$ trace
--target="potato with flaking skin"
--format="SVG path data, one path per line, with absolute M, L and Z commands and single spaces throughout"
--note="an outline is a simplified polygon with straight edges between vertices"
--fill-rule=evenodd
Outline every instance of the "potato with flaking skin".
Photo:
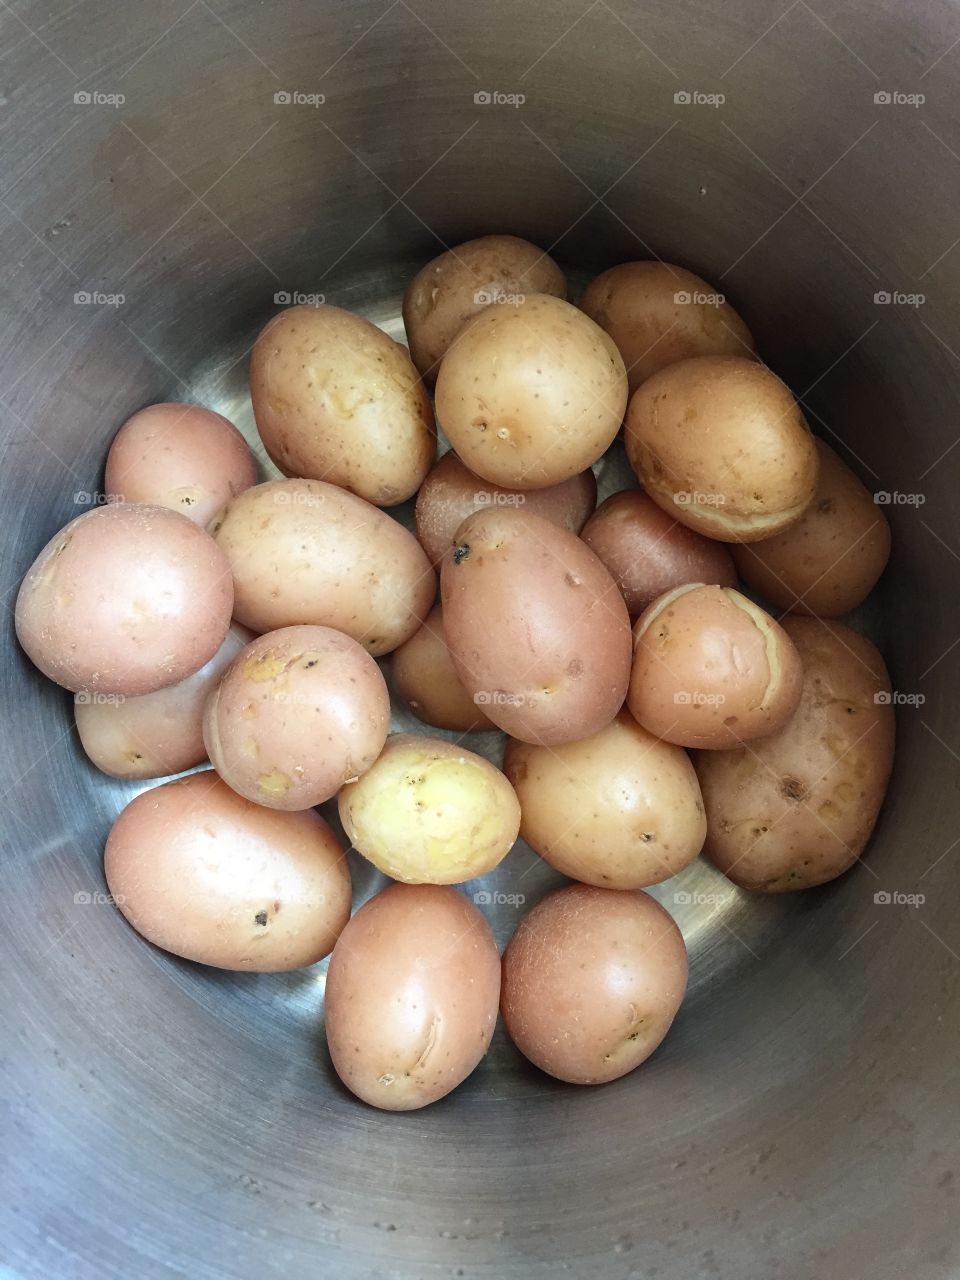
M 631 394 L 648 378 L 671 364 L 697 356 L 724 355 L 752 358 L 755 341 L 740 316 L 710 284 L 682 267 L 658 261 L 640 261 L 621 264 L 604 271 L 589 284 L 580 301 L 580 308 L 608 333 L 617 346 L 625 363 Z
M 651 1055 L 666 1035 L 685 994 L 688 964 L 683 937 L 670 915 L 643 891 L 622 891 L 577 884 L 558 889 L 540 901 L 524 918 L 503 955 L 501 1010 L 509 1035 L 521 1052 L 542 1070 L 563 1081 L 583 1085 L 605 1083 L 627 1074 Z
M 630 676 L 631 638 L 627 609 L 613 579 L 580 539 L 539 516 L 507 508 L 475 513 L 457 530 L 455 551 L 442 565 L 441 587 L 446 637 L 455 668 L 468 692 L 497 726 L 522 741 L 554 745 L 586 737 L 610 723 L 623 704 Z
M 288 479 L 256 485 L 227 505 L 209 528 L 232 567 L 236 598 L 233 613 L 238 621 L 259 633 L 299 624 L 328 626 L 348 634 L 376 657 L 391 651 L 418 629 L 435 601 L 436 576 L 416 538 L 384 512 L 341 488 L 315 480 Z
M 566 299 L 565 277 L 554 261 L 534 244 L 510 235 L 490 235 L 466 242 L 438 256 L 424 266 L 410 282 L 403 299 L 403 319 L 413 362 L 428 383 L 435 383 L 441 359 L 466 322 L 488 305 L 508 305 L 519 296 L 529 294 L 547 294 Z
M 416 734 L 392 734 L 376 762 L 357 780 L 344 786 L 338 796 L 339 813 L 347 836 L 357 850 L 393 879 L 408 883 L 453 884 L 484 875 L 498 865 L 516 841 L 520 819 L 519 801 L 504 774 L 486 759 L 445 740 Z
M 377 506 L 394 506 L 413 496 L 436 457 L 435 423 L 429 398 L 405 348 L 368 320 L 336 307 L 303 305 L 287 308 L 269 322 L 259 336 L 251 354 L 250 389 L 258 430 L 269 455 L 285 475 L 326 481 L 343 487 Z
M 775 535 L 799 519 L 815 496 L 818 460 L 812 435 L 792 393 L 768 368 L 748 359 L 725 356 L 704 356 L 672 364 L 644 382 L 630 400 L 625 427 L 627 457 L 647 493 L 669 514 L 692 529 L 723 542 L 755 542 Z
M 177 684 L 137 697 L 77 693 L 74 702 L 75 721 L 84 751 L 97 768 L 114 777 L 144 779 L 161 777 L 186 770 L 208 759 L 202 732 L 203 709 L 207 695 L 242 648 L 254 638 L 248 630 L 233 623 L 219 650 L 204 667 Z
M 556 747 L 542 747 L 509 740 L 503 770 L 517 793 L 521 808 L 520 834 L 552 867 L 574 880 L 600 887 L 625 890 L 641 888 L 671 878 L 696 858 L 702 847 L 707 827 L 698 782 L 690 760 L 682 749 L 653 737 L 624 709 L 613 723 L 588 738 Z
M 229 562 L 210 537 L 191 520 L 164 507 L 136 504 L 108 504 L 79 516 L 64 527 L 40 553 L 23 579 L 16 602 L 16 635 L 27 656 L 49 679 L 74 692 L 139 696 L 180 682 L 211 660 L 227 636 L 234 597 Z
M 815 497 L 799 520 L 781 533 L 758 544 L 735 547 L 733 553 L 741 578 L 770 602 L 792 612 L 832 618 L 855 608 L 867 597 L 881 575 L 889 557 L 891 540 L 888 522 L 861 481 L 829 446 L 819 439 L 815 441 L 819 459 L 819 476 Z
M 531 294 L 516 306 L 489 306 L 463 328 L 444 357 L 437 382 L 436 403 L 439 420 L 457 454 L 472 472 L 497 485 L 524 490 L 553 486 L 589 468 L 602 455 L 620 428 L 627 400 L 627 382 L 622 359 L 610 338 L 584 314 L 564 301 L 546 294 Z
M 436 728 L 461 732 L 491 730 L 496 728 L 467 691 L 458 675 L 446 644 L 441 605 L 436 605 L 421 628 L 391 655 L 392 686 L 419 720 Z
M 237 795 L 211 770 L 143 791 L 117 817 L 104 850 L 106 882 L 116 904 L 133 928 L 151 943 L 181 957 L 219 968 L 252 972 L 291 970 L 314 964 L 329 953 L 351 913 L 351 884 L 346 858 L 331 828 L 314 812 L 282 813 L 257 806 Z
M 794 713 L 800 700 L 802 677 L 799 656 L 784 629 L 762 609 L 734 589 L 692 584 L 667 592 L 643 613 L 634 627 L 635 650 L 627 703 L 637 721 L 657 737 L 684 747 L 722 750 L 779 732 Z
M 421 1108 L 445 1096 L 473 1071 L 487 1051 L 495 1028 L 500 987 L 500 960 L 492 932 L 479 910 L 456 891 L 446 886 L 393 884 L 381 891 L 357 912 L 342 933 L 329 964 L 325 995 L 325 1022 L 327 1041 L 334 1068 L 346 1087 L 369 1104 L 387 1110 L 403 1111 Z
M 734 883 L 753 892 L 777 893 L 813 887 L 842 875 L 863 854 L 883 802 L 893 763 L 895 727 L 889 679 L 882 658 L 870 641 L 844 624 L 791 616 L 782 624 L 801 657 L 804 687 L 798 711 L 780 733 L 745 748 L 694 755 L 707 815 L 706 855 Z
M 248 799 L 271 808 L 301 811 L 334 796 L 343 783 L 358 776 L 374 763 L 386 740 L 390 715 L 389 698 L 384 678 L 372 657 L 350 637 L 326 627 L 304 625 L 281 629 L 260 636 L 242 650 L 207 699 L 203 719 L 203 737 L 211 762 L 229 786 Z
M 479 478 L 464 465 L 452 450 L 439 460 L 422 485 L 416 500 L 416 521 L 417 535 L 431 561 L 437 566 L 452 548 L 455 534 L 460 524 L 475 511 L 491 508 L 515 507 L 550 520 L 573 533 L 579 533 L 596 504 L 597 485 L 593 472 L 588 469 L 556 485 L 546 488 L 526 491 L 504 488 Z
M 106 463 L 105 486 L 110 501 L 156 504 L 179 512 L 204 528 L 227 501 L 257 482 L 256 461 L 241 433 L 224 416 L 203 407 L 178 403 L 160 403 L 143 408 L 124 422 L 111 444 Z
M 625 599 L 631 618 L 635 618 L 660 595 L 678 586 L 694 582 L 733 587 L 737 586 L 737 576 L 730 550 L 724 545 L 707 538 L 681 524 L 640 490 L 627 490 L 610 495 L 587 521 L 580 535 L 614 577 Z

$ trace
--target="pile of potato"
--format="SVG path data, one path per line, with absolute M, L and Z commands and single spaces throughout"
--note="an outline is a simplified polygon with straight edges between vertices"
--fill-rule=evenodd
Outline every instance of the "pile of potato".
M 531 243 L 493 235 L 443 253 L 412 279 L 402 306 L 410 352 L 364 319 L 331 306 L 297 306 L 279 313 L 259 335 L 250 362 L 251 399 L 262 444 L 285 478 L 259 483 L 252 454 L 234 425 L 206 408 L 162 403 L 139 411 L 116 434 L 106 463 L 107 504 L 74 519 L 41 551 L 16 601 L 18 638 L 35 665 L 74 694 L 77 728 L 90 761 L 115 778 L 156 778 L 213 765 L 142 792 L 120 813 L 106 842 L 105 877 L 121 913 L 149 942 L 195 962 L 244 971 L 296 969 L 329 955 L 324 1014 L 332 1063 L 357 1096 L 384 1109 L 413 1109 L 440 1098 L 468 1076 L 488 1049 L 500 1006 L 511 1039 L 543 1071 L 581 1085 L 611 1080 L 637 1067 L 663 1039 L 685 994 L 688 954 L 673 918 L 642 889 L 678 874 L 702 852 L 739 887 L 763 894 L 802 889 L 836 878 L 864 852 L 892 767 L 893 721 L 887 673 L 872 643 L 835 618 L 862 602 L 884 569 L 891 541 L 885 520 L 856 476 L 808 427 L 791 391 L 761 362 L 742 318 L 699 277 L 663 262 L 633 262 L 604 271 L 571 306 L 560 268 Z M 480 910 L 453 886 L 492 871 L 520 837 L 573 883 L 550 894 L 524 916 L 502 958 Z M 341 840 L 313 807 L 335 798 L 351 846 L 395 881 L 351 916 L 351 882 Z M 597 502 L 593 470 L 620 430 L 640 486 Z M 425 724 L 458 735 L 390 734 L 386 669 L 395 695 Z M 494 728 L 507 734 L 502 771 L 463 744 L 469 734 Z M 416 536 L 385 511 L 415 497 Z M 450 451 L 438 458 L 431 388 Z

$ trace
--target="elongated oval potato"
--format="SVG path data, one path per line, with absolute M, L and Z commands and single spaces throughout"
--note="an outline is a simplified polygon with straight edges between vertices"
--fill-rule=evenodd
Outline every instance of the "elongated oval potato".
M 251 632 L 235 623 L 231 627 L 219 650 L 204 667 L 177 684 L 137 697 L 79 692 L 74 701 L 75 721 L 84 751 L 96 767 L 114 777 L 148 779 L 181 772 L 203 762 L 207 757 L 202 730 L 204 702 L 240 649 L 254 638 Z
M 441 606 L 436 605 L 417 632 L 394 651 L 390 659 L 393 687 L 418 719 L 436 728 L 461 732 L 491 730 L 496 728 L 465 688 L 455 668 L 446 643 Z
M 124 808 L 112 827 L 105 850 L 106 881 L 117 906 L 136 931 L 155 945 L 184 958 L 220 968 L 254 972 L 289 970 L 313 964 L 329 953 L 350 915 L 351 883 L 345 856 L 332 830 L 315 812 L 282 813 L 257 806 L 236 794 L 211 770 L 145 790 Z
M 389 652 L 417 630 L 435 601 L 436 576 L 416 538 L 388 515 L 343 489 L 315 480 L 286 479 L 257 485 L 230 502 L 211 525 L 211 532 L 228 559 L 233 572 L 235 595 L 234 617 L 258 633 L 301 624 L 327 625 L 354 638 L 375 656 Z
M 658 261 L 639 261 L 620 264 L 600 274 L 588 285 L 579 303 L 582 310 L 611 336 L 625 363 L 631 394 L 648 378 L 671 364 L 697 356 L 724 355 L 752 358 L 755 343 L 744 321 L 716 289 L 701 278 L 679 266 Z
M 819 460 L 819 475 L 815 497 L 798 521 L 778 535 L 755 544 L 734 547 L 733 554 L 741 578 L 773 604 L 799 614 L 834 617 L 853 609 L 865 599 L 883 572 L 889 557 L 891 541 L 888 521 L 858 477 L 823 440 L 815 440 Z
M 344 1085 L 364 1101 L 381 1109 L 401 1111 L 418 1109 L 446 1095 L 473 1071 L 486 1052 L 495 1028 L 500 986 L 500 960 L 492 933 L 479 909 L 449 886 L 392 884 L 362 906 L 344 930 L 329 964 L 325 994 L 325 1029 L 332 1062 Z
M 436 400 L 438 418 L 459 457 L 476 474 L 496 484 L 523 490 L 553 486 L 589 468 L 603 453 L 618 433 L 626 406 L 627 382 L 622 359 L 610 338 L 583 313 L 559 298 L 535 293 L 514 306 L 492 306 L 479 313 L 460 332 L 444 358 L 437 381 Z
M 787 634 L 770 615 L 734 589 L 691 584 L 666 593 L 643 613 L 634 628 L 635 652 L 628 696 L 629 710 L 646 729 L 662 740 L 691 748 L 724 749 L 778 732 L 796 710 L 800 697 L 802 676 L 799 658 Z
M 250 370 L 251 397 L 260 436 L 271 458 L 286 475 L 327 481 L 347 489 L 377 506 L 394 506 L 414 495 L 436 456 L 436 433 L 431 402 L 405 348 L 364 318 L 333 306 L 291 306 L 272 319 L 260 334 L 252 352 Z
M 640 490 L 628 490 L 613 494 L 603 502 L 582 528 L 581 537 L 600 559 L 617 582 L 626 602 L 631 618 L 635 618 L 659 596 L 675 587 L 694 582 L 734 587 L 738 584 L 732 556 L 727 546 L 709 539 L 680 523 Z
M 505 775 L 486 759 L 445 740 L 418 734 L 392 734 L 377 761 L 357 780 L 342 787 L 337 801 L 345 832 L 355 848 L 381 870 L 397 880 L 408 883 L 453 884 L 483 875 L 497 866 L 516 841 L 520 820 L 520 805 Z
M 647 733 L 624 708 L 613 723 L 586 739 L 555 747 L 543 747 L 509 740 L 503 770 L 517 793 L 521 808 L 520 834 L 552 867 L 577 881 L 611 889 L 638 889 L 672 877 L 696 858 L 702 846 L 707 827 L 696 774 L 686 752 Z
M 441 586 L 447 642 L 458 674 L 470 694 L 495 724 L 519 740 L 552 745 L 586 737 L 610 723 L 622 706 L 629 681 L 631 654 L 630 624 L 625 604 L 612 578 L 580 539 L 539 516 L 507 508 L 475 513 L 458 529 L 455 552 L 442 563 Z
M 475 511 L 493 507 L 516 507 L 548 519 L 573 533 L 579 533 L 596 504 L 597 484 L 592 471 L 588 469 L 556 485 L 541 489 L 524 491 L 495 485 L 473 474 L 451 449 L 438 461 L 422 485 L 416 500 L 416 525 L 418 538 L 433 563 L 437 566 L 453 546 L 454 537 L 460 524 Z
M 782 624 L 801 657 L 804 687 L 798 711 L 780 733 L 746 749 L 698 753 L 694 757 L 707 815 L 706 855 L 737 885 L 756 892 L 776 893 L 812 887 L 840 876 L 863 854 L 883 802 L 893 762 L 895 727 L 889 678 L 880 654 L 868 639 L 841 623 L 789 616 Z
M 534 244 L 510 235 L 490 235 L 466 242 L 438 256 L 424 266 L 410 282 L 403 299 L 403 318 L 412 360 L 429 385 L 435 383 L 441 359 L 465 323 L 487 305 L 508 305 L 525 294 L 550 294 L 562 299 L 566 298 L 566 281 L 554 260 Z
M 704 356 L 670 365 L 643 383 L 631 399 L 626 418 L 625 443 L 629 460 L 649 496 L 681 523 L 721 542 L 751 542 L 771 537 L 798 520 L 814 496 L 817 477 L 817 453 L 807 424 L 789 389 L 767 368 L 749 359 L 725 356 Z

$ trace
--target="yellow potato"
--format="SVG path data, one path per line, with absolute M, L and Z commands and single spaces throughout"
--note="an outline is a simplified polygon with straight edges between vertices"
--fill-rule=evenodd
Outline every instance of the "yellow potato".
M 393 653 L 391 660 L 393 687 L 419 720 L 434 727 L 461 732 L 491 730 L 495 727 L 463 685 L 455 668 L 446 643 L 441 606 L 436 605 L 420 629 Z

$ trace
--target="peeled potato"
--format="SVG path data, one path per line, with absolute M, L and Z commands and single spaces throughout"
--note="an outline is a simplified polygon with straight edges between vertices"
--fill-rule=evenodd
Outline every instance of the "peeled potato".
M 436 728 L 465 732 L 496 728 L 465 688 L 456 670 L 446 644 L 441 606 L 437 604 L 428 616 L 420 630 L 395 650 L 391 658 L 392 679 L 396 691 L 419 720 Z

